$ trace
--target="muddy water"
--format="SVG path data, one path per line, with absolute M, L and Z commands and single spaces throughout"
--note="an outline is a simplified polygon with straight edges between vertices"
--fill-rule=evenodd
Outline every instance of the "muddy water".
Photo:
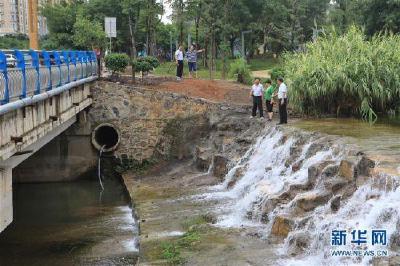
M 373 159 L 378 162 L 377 170 L 393 175 L 400 175 L 400 169 L 399 165 L 400 159 L 400 125 L 399 120 L 391 120 L 385 119 L 373 125 L 354 119 L 319 119 L 317 120 L 304 120 L 294 123 L 296 127 L 310 131 L 315 131 L 343 137 L 350 144 L 356 144 Z
M 67 265 L 132 265 L 136 261 L 137 249 L 136 237 L 137 233 L 136 225 L 125 189 L 119 180 L 105 180 L 105 189 L 101 194 L 98 181 L 80 181 L 72 183 L 37 184 L 16 184 L 14 188 L 14 221 L 0 236 L 0 265 L 56 265 L 60 266 Z

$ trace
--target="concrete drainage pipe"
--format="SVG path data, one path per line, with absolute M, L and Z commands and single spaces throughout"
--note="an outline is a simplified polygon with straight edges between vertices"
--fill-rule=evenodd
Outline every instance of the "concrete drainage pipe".
M 120 135 L 119 130 L 113 125 L 108 123 L 104 123 L 99 125 L 93 130 L 92 135 L 92 143 L 96 149 L 100 151 L 103 146 L 105 146 L 104 150 L 102 151 L 107 152 L 113 151 L 117 148 L 120 141 Z

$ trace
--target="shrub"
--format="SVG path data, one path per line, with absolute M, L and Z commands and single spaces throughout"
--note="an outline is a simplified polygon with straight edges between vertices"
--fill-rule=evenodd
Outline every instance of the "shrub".
M 351 27 L 347 33 L 339 37 L 334 30 L 330 33 L 307 45 L 305 53 L 290 53 L 284 55 L 286 79 L 289 84 L 289 96 L 292 102 L 297 109 L 306 113 L 316 114 L 323 113 L 334 113 L 338 114 L 344 111 L 348 114 L 359 114 L 363 119 L 373 122 L 377 120 L 377 112 L 392 110 L 400 103 L 400 54 L 397 49 L 400 45 L 400 35 L 384 34 L 373 36 L 370 40 L 366 40 L 362 31 L 355 27 Z
M 229 76 L 232 77 L 236 77 L 238 82 L 246 84 L 251 83 L 252 79 L 250 72 L 250 67 L 246 62 L 246 61 L 240 58 L 241 59 L 237 59 L 232 63 L 230 65 Z
M 159 60 L 155 57 L 150 56 L 142 58 L 144 59 L 144 61 L 148 62 L 152 67 L 153 68 L 157 68 L 160 64 Z
M 105 58 L 105 63 L 106 67 L 112 71 L 112 75 L 113 75 L 117 72 L 123 72 L 126 68 L 128 65 L 130 60 L 128 55 L 120 53 L 111 53 L 113 54 L 108 54 Z
M 143 59 L 137 59 L 135 63 L 135 67 L 136 71 L 147 72 L 153 69 L 152 65 L 147 61 Z
M 277 79 L 277 78 L 281 77 L 285 77 L 285 72 L 283 68 L 276 67 L 272 69 L 270 73 L 272 82 L 275 83 Z

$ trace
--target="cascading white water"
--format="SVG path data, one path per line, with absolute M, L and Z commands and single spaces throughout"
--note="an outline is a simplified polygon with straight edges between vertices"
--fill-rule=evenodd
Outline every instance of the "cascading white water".
M 326 192 L 325 186 L 328 178 L 324 178 L 319 175 L 316 180 L 310 181 L 309 170 L 311 166 L 325 163 L 338 167 L 339 163 L 347 154 L 347 149 L 339 143 L 333 142 L 328 143 L 320 136 L 306 135 L 299 141 L 300 137 L 295 134 L 284 135 L 281 130 L 273 128 L 267 130 L 228 173 L 223 183 L 212 188 L 207 192 L 194 198 L 205 200 L 217 200 L 221 202 L 220 214 L 217 226 L 226 227 L 263 226 L 267 235 L 271 234 L 271 229 L 275 217 L 282 215 L 293 215 L 293 219 L 296 225 L 286 238 L 284 247 L 279 252 L 283 258 L 278 262 L 282 265 L 337 265 L 341 263 L 348 265 L 359 263 L 366 266 L 370 261 L 372 257 L 358 258 L 347 258 L 333 257 L 329 254 L 331 250 L 330 241 L 331 231 L 339 228 L 344 230 L 382 228 L 387 230 L 388 240 L 396 231 L 396 225 L 400 228 L 400 209 L 398 205 L 400 198 L 400 190 L 397 177 L 390 177 L 391 183 L 390 189 L 377 186 L 372 178 L 342 202 L 338 211 L 332 211 L 330 204 L 332 199 L 304 212 L 297 220 L 294 214 L 296 210 L 296 204 L 301 197 Z M 287 256 L 290 246 L 290 239 L 295 238 L 299 232 L 307 234 L 308 247 L 300 254 L 296 253 L 294 257 Z M 293 186 L 302 186 L 307 188 L 296 191 L 296 195 L 288 198 L 268 210 L 265 207 L 268 200 L 279 198 Z M 310 217 L 301 227 L 297 226 L 299 220 Z M 302 151 L 296 155 L 291 154 L 293 146 Z M 320 145 L 318 149 L 311 149 L 315 143 Z M 377 247 L 368 246 L 368 250 L 373 250 Z M 263 221 L 263 215 L 269 216 Z M 294 169 L 295 164 L 298 169 Z

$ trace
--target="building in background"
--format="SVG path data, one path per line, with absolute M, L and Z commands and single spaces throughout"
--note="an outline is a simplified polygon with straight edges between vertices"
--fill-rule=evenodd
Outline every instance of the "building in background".
M 28 26 L 28 0 L 0 0 L 0 36 L 11 34 L 23 34 L 27 35 L 29 31 Z M 42 36 L 48 34 L 46 18 L 38 15 L 38 19 L 39 35 Z M 55 4 L 59 4 L 62 0 L 38 0 L 39 6 L 43 5 L 47 3 Z

